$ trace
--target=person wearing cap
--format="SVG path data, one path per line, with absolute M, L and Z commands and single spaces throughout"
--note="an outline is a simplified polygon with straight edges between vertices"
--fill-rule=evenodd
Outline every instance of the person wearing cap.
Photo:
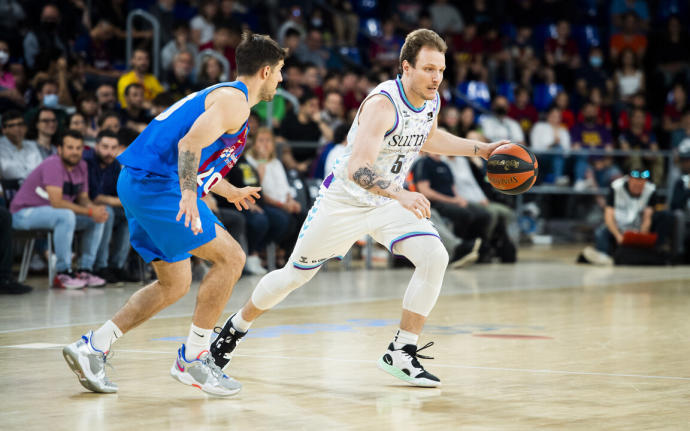
M 657 200 L 656 186 L 650 180 L 650 170 L 630 170 L 628 175 L 622 177 L 612 182 L 609 188 L 604 214 L 605 224 L 599 227 L 595 233 L 595 247 L 587 246 L 583 252 L 584 259 L 590 263 L 597 265 L 613 265 L 612 255 L 616 247 L 622 243 L 624 231 L 632 231 L 647 234 L 652 231 L 652 218 Z

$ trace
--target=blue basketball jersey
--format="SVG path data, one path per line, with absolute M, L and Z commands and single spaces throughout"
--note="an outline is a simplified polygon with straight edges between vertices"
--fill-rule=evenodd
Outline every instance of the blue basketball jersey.
M 178 166 L 178 143 L 188 132 L 196 120 L 205 110 L 205 97 L 212 91 L 220 87 L 233 87 L 242 91 L 248 99 L 248 91 L 246 85 L 239 81 L 221 83 L 191 94 L 178 101 L 156 117 L 141 133 L 131 145 L 117 158 L 122 165 L 167 177 L 179 179 Z M 210 145 L 202 149 L 197 178 L 198 194 L 201 197 L 207 194 L 212 187 L 225 176 L 238 160 L 244 148 L 248 131 L 248 125 L 246 120 L 240 130 L 233 134 L 224 134 Z

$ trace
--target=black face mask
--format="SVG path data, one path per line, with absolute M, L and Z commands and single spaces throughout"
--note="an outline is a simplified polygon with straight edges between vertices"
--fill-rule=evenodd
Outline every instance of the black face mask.
M 505 116 L 507 112 L 507 109 L 504 107 L 496 107 L 494 110 L 495 114 L 498 116 Z
M 48 33 L 52 33 L 56 32 L 58 25 L 59 24 L 55 21 L 42 21 L 41 24 L 41 28 L 44 32 Z
M 586 116 L 588 117 L 584 117 L 585 122 L 590 123 L 595 123 L 597 119 L 597 117 L 595 116 Z

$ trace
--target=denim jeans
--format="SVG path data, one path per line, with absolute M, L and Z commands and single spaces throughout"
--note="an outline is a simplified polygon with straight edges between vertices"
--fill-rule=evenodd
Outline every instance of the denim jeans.
M 108 267 L 115 268 L 123 268 L 125 264 L 130 247 L 129 236 L 129 229 L 127 220 L 124 211 L 123 207 L 117 207 L 105 206 L 109 215 L 108 219 L 104 224 L 103 233 L 98 250 L 95 263 L 95 269 L 97 270 Z
M 50 206 L 41 206 L 37 207 L 25 208 L 13 214 L 13 228 L 22 230 L 43 229 L 52 229 L 55 252 L 57 259 L 56 269 L 59 273 L 71 269 L 71 260 L 72 244 L 75 231 L 82 231 L 81 248 L 81 253 L 79 265 L 80 269 L 92 270 L 103 231 L 104 223 L 97 223 L 87 216 L 77 215 L 71 210 L 63 208 L 54 208 Z
M 617 244 L 615 237 L 611 233 L 605 224 L 596 229 L 595 234 L 595 248 L 599 251 L 604 253 L 608 255 L 612 255 L 614 248 Z
M 269 242 L 274 242 L 278 245 L 286 236 L 289 228 L 290 214 L 278 208 L 272 207 L 265 204 L 262 208 L 264 212 L 260 213 L 248 211 L 243 212 L 247 222 L 247 234 L 249 254 L 263 250 Z

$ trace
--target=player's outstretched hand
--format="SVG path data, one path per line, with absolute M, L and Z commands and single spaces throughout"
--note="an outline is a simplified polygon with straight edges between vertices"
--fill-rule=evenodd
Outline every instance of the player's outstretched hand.
M 234 190 L 230 191 L 228 195 L 225 196 L 228 201 L 234 204 L 236 208 L 240 211 L 245 210 L 249 210 L 249 203 L 255 203 L 256 199 L 260 198 L 261 187 L 244 187 L 242 188 L 234 188 Z
M 182 192 L 182 197 L 179 203 L 180 208 L 175 220 L 180 221 L 184 214 L 184 221 L 185 227 L 191 227 L 193 233 L 196 235 L 203 232 L 202 225 L 199 215 L 198 208 L 196 202 L 197 198 L 197 194 L 196 190 L 192 191 L 186 190 Z
M 511 142 L 508 140 L 503 140 L 495 142 L 486 144 L 485 143 L 485 147 L 481 150 L 479 155 L 483 158 L 487 160 L 493 152 L 494 150 L 500 146 L 505 144 L 509 144 Z
M 431 215 L 430 210 L 430 202 L 423 194 L 416 192 L 412 192 L 404 190 L 398 200 L 403 207 L 413 213 L 418 218 L 430 218 Z

